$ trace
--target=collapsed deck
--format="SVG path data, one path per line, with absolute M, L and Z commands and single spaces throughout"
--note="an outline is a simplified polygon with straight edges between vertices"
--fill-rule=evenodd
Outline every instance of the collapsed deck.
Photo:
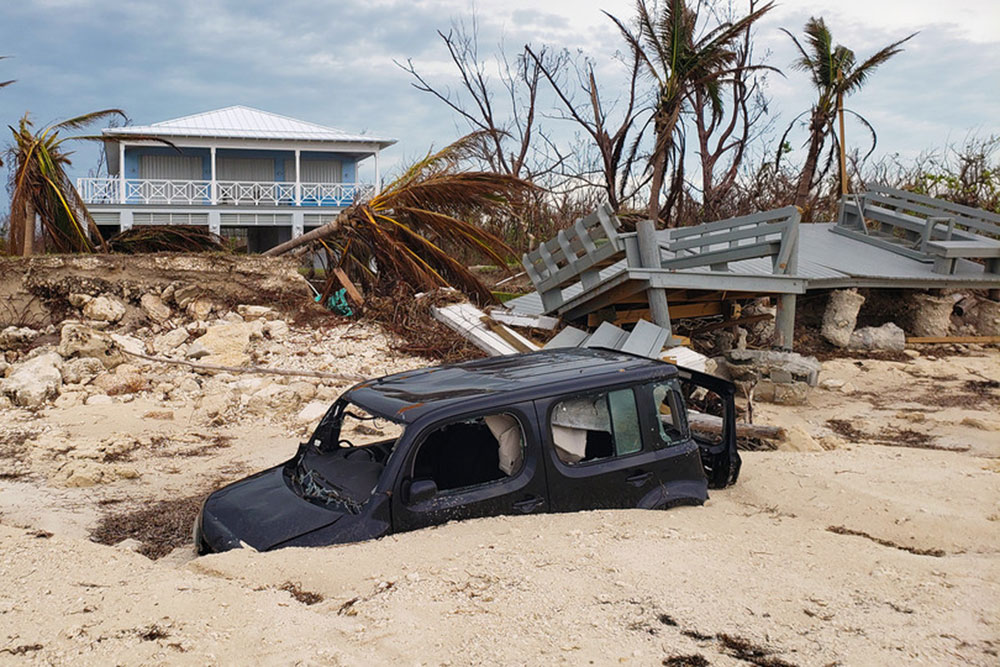
M 793 207 L 679 229 L 657 231 L 658 268 L 642 264 L 636 234 L 623 232 L 618 219 L 605 206 L 525 256 L 524 265 L 538 291 L 512 300 L 507 305 L 520 313 L 557 315 L 572 322 L 586 318 L 590 326 L 605 320 L 624 325 L 649 317 L 647 294 L 652 288 L 665 290 L 672 319 L 725 314 L 727 301 L 764 296 L 779 296 L 779 332 L 786 347 L 791 347 L 795 295 L 817 290 L 857 288 L 941 289 L 946 288 L 1000 289 L 1000 215 L 890 188 L 871 186 L 866 194 L 846 197 L 837 222 L 800 224 L 798 211 Z

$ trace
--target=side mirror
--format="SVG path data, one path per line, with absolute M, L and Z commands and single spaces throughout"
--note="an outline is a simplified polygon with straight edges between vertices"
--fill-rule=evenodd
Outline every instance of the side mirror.
M 434 480 L 422 479 L 420 480 L 415 480 L 410 484 L 409 493 L 409 504 L 415 504 L 428 500 L 434 497 L 438 492 L 438 488 Z

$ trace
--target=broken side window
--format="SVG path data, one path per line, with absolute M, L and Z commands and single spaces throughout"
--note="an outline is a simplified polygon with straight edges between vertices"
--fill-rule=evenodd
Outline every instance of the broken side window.
M 612 391 L 564 400 L 554 406 L 550 420 L 552 439 L 558 458 L 565 463 L 573 464 L 634 453 L 642 450 L 642 439 L 634 393 L 631 388 Z
M 651 388 L 659 438 L 664 446 L 669 446 L 686 440 L 684 411 L 685 411 L 684 403 L 679 391 L 679 386 L 675 379 L 661 382 L 654 383 Z
M 439 491 L 452 490 L 475 486 L 516 475 L 523 466 L 525 442 L 523 427 L 513 414 L 503 413 L 465 419 L 450 423 L 435 429 L 429 433 L 419 447 L 413 465 L 413 480 L 433 480 Z

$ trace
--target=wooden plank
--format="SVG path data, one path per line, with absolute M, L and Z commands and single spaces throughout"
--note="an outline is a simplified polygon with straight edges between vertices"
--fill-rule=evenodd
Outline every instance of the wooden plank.
M 906 337 L 906 344 L 949 344 L 954 343 L 958 344 L 967 343 L 995 344 L 1000 342 L 1000 336 L 930 336 L 926 337 Z
M 781 427 L 759 424 L 748 424 L 737 421 L 736 426 L 737 437 L 752 437 L 770 440 L 784 440 L 786 431 Z M 721 433 L 723 426 L 723 418 L 694 411 L 688 411 L 688 422 L 692 431 L 715 434 Z
M 783 208 L 717 221 L 689 227 L 674 228 L 670 230 L 670 241 L 695 235 L 747 225 L 764 223 L 789 217 L 799 212 L 794 206 L 788 206 Z
M 489 315 L 484 315 L 479 319 L 487 328 L 513 347 L 520 353 L 535 351 L 537 347 L 523 343 L 515 333 L 500 323 L 495 321 Z
M 619 350 L 624 343 L 628 335 L 624 330 L 606 322 L 601 324 L 598 328 L 581 346 L 589 348 L 594 347 L 598 347 Z
M 712 316 L 723 314 L 723 304 L 719 301 L 714 302 L 687 303 L 681 304 L 669 304 L 669 311 L 671 320 Z M 612 313 L 600 312 L 588 314 L 588 326 L 595 327 L 605 320 L 617 325 L 634 323 L 650 317 L 649 308 L 618 310 Z
M 911 199 L 916 202 L 927 204 L 946 210 L 953 211 L 969 217 L 976 217 L 1000 224 L 1000 215 L 980 209 L 912 192 L 872 183 L 865 186 L 868 191 L 884 193 L 900 198 Z
M 491 356 L 511 354 L 523 351 L 508 341 L 506 336 L 502 337 L 485 325 L 481 320 L 486 314 L 469 303 L 459 303 L 441 307 L 431 307 L 431 313 L 433 317 Z M 531 350 L 539 349 L 536 345 L 529 340 L 508 329 L 508 333 L 516 338 L 524 346 Z
M 364 299 L 361 293 L 350 280 L 341 267 L 333 267 L 332 271 L 341 285 L 344 289 L 349 299 L 359 306 L 363 305 Z
M 493 319 L 506 325 L 527 328 L 533 328 L 545 330 L 551 330 L 558 326 L 560 320 L 554 317 L 543 315 L 532 315 L 502 310 L 496 309 L 489 313 Z
M 689 237 L 669 244 L 668 249 L 675 252 L 683 250 L 734 242 L 751 238 L 756 239 L 783 234 L 788 226 L 786 221 L 781 222 L 763 223 L 748 227 L 734 230 Z
M 733 249 L 727 249 L 700 253 L 693 255 L 667 260 L 661 263 L 664 269 L 677 270 L 705 266 L 722 262 L 733 262 L 760 257 L 770 256 L 778 252 L 780 248 L 780 241 L 766 241 L 743 246 Z

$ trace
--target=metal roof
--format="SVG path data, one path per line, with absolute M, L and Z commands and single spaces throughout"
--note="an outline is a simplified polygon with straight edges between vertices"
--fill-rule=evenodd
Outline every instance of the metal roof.
M 407 371 L 360 383 L 346 393 L 345 397 L 372 412 L 409 424 L 426 414 L 439 408 L 460 404 L 473 411 L 482 401 L 500 406 L 500 401 L 511 403 L 547 395 L 555 391 L 584 391 L 592 387 L 631 381 L 648 375 L 665 376 L 676 372 L 673 367 L 659 361 L 619 351 L 595 348 L 557 348 L 522 354 L 500 356 L 466 362 Z
M 248 139 L 301 141 L 342 142 L 376 144 L 381 148 L 394 144 L 397 140 L 362 134 L 353 134 L 337 129 L 284 116 L 244 106 L 231 106 L 225 108 L 163 121 L 144 126 L 132 126 L 103 129 L 102 134 L 109 138 L 142 135 L 165 137 L 241 138 Z
M 856 287 L 925 289 L 961 287 L 980 288 L 1000 288 L 1000 279 L 994 274 L 985 273 L 983 265 L 964 259 L 957 261 L 954 274 L 934 273 L 933 265 L 831 232 L 836 223 L 802 223 L 799 228 L 799 259 L 797 276 L 807 281 L 806 290 Z M 730 262 L 727 272 L 712 272 L 716 275 L 731 274 L 732 285 L 729 289 L 740 292 L 741 277 L 770 276 L 773 271 L 769 257 Z M 507 307 L 520 313 L 539 314 L 544 312 L 539 294 L 535 292 L 505 302 Z M 627 271 L 626 262 L 622 260 L 600 271 L 599 284 L 604 283 Z M 564 297 L 567 302 L 583 292 L 581 284 L 576 283 L 564 288 Z M 705 273 L 704 269 L 688 269 L 675 272 L 679 274 Z M 665 243 L 669 237 L 669 229 L 657 232 Z M 672 253 L 662 252 L 663 259 L 672 258 Z

